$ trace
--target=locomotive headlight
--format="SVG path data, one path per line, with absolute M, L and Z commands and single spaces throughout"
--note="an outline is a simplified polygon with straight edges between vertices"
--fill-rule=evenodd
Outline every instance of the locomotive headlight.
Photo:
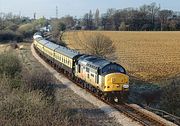
M 130 85 L 127 84 L 123 85 L 123 88 L 127 89 L 128 88 L 130 87 L 128 86 Z

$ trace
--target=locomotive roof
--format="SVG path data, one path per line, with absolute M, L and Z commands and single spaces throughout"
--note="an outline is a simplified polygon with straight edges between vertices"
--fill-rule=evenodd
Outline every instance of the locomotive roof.
M 81 63 L 85 63 L 85 65 L 89 66 L 96 69 L 99 68 L 101 69 L 102 68 L 111 63 L 113 63 L 105 59 L 94 56 L 86 55 L 83 56 L 81 56 L 79 60 Z
M 57 52 L 66 56 L 70 58 L 72 58 L 76 56 L 77 55 L 79 55 L 79 52 L 73 50 L 59 45 L 57 44 L 55 44 L 49 41 L 45 40 L 44 41 L 43 39 L 44 43 L 48 43 L 44 45 L 49 48 L 51 49 L 56 51 L 54 52 Z

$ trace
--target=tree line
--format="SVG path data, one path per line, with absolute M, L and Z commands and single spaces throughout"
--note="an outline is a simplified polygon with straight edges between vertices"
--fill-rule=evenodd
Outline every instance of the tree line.
M 103 13 L 100 17 L 100 13 L 98 8 L 94 14 L 93 15 L 91 9 L 89 13 L 86 13 L 82 19 L 79 19 L 79 24 L 78 24 L 82 29 L 89 30 L 105 30 L 124 31 L 173 31 L 180 30 L 180 13 L 178 12 L 174 12 L 173 10 L 161 9 L 160 5 L 157 5 L 156 3 L 152 3 L 148 5 L 143 5 L 138 8 L 132 8 L 118 9 L 120 10 L 114 9 L 108 9 L 106 13 Z
M 0 12 L 0 41 L 9 40 L 9 39 L 13 40 L 22 41 L 23 38 L 31 38 L 34 32 L 38 31 L 40 28 L 50 26 L 54 39 L 61 41 L 61 37 L 63 33 L 63 31 L 68 30 L 100 30 L 123 31 L 180 31 L 180 12 L 176 12 L 172 10 L 163 9 L 155 3 L 152 3 L 148 5 L 143 5 L 138 8 L 113 9 L 109 9 L 104 13 L 100 13 L 99 8 L 94 12 L 90 11 L 83 16 L 82 18 L 78 18 L 68 15 L 61 18 L 55 18 L 47 19 L 44 17 L 37 19 L 32 19 L 28 17 L 24 17 L 16 15 L 9 13 L 8 14 Z

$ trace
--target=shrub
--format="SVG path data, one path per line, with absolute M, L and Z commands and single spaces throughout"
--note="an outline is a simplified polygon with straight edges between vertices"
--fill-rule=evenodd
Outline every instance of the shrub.
M 23 78 L 24 82 L 23 89 L 27 91 L 31 91 L 29 92 L 36 90 L 37 90 L 41 91 L 44 95 L 45 98 L 50 98 L 50 100 L 53 100 L 55 96 L 55 87 L 52 85 L 55 83 L 52 76 L 51 77 L 50 73 L 40 71 L 40 72 L 35 71 L 37 72 L 27 73 L 23 73 Z
M 149 106 L 149 105 L 153 105 L 153 103 L 155 104 L 159 101 L 161 92 L 161 90 L 159 86 L 154 84 L 134 84 L 130 86 L 130 95 L 129 97 L 130 101 L 131 101 L 138 104 L 142 105 L 145 104 Z
M 8 76 L 12 78 L 19 74 L 20 73 L 22 69 L 22 66 L 20 61 L 17 56 L 16 56 L 11 53 L 6 53 L 8 54 L 0 54 L 0 74 L 1 76 L 4 75 Z
M 180 81 L 175 81 L 175 79 L 172 83 L 162 88 L 163 92 L 161 96 L 161 103 L 160 105 L 161 109 L 162 109 L 170 113 L 174 114 L 178 116 L 180 116 L 180 107 L 179 109 L 180 103 Z

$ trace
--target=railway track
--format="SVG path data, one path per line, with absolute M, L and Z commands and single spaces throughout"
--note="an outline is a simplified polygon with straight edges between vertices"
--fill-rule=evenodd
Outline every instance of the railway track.
M 163 122 L 154 118 L 153 117 L 146 114 L 133 107 L 132 107 L 126 103 L 119 103 L 121 104 L 113 103 L 109 102 L 104 99 L 103 99 L 99 96 L 90 90 L 84 87 L 83 87 L 81 83 L 76 81 L 77 80 L 73 80 L 72 78 L 58 70 L 59 69 L 54 68 L 54 65 L 53 65 L 44 58 L 46 57 L 43 57 L 36 51 L 37 54 L 47 62 L 45 63 L 47 63 L 52 67 L 58 72 L 63 74 L 63 76 L 64 76 L 74 83 L 78 86 L 84 89 L 91 94 L 100 100 L 114 108 L 118 111 L 124 114 L 130 118 L 138 122 L 144 126 L 165 126 L 167 125 Z
M 123 113 L 127 116 L 133 119 L 134 120 L 138 121 L 140 123 L 145 126 L 165 126 L 165 124 L 159 120 L 155 119 L 154 118 L 147 115 L 139 111 L 132 107 L 127 104 L 122 104 L 124 105 L 111 105 L 119 111 Z

